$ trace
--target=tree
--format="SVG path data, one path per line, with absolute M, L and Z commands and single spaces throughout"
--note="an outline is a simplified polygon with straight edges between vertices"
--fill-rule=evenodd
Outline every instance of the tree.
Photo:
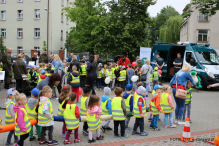
M 4 47 L 4 42 L 2 36 L 0 34 L 0 52 L 3 53 L 5 53 L 3 52 L 7 49 L 5 45 Z
M 152 47 L 154 43 L 155 44 L 159 39 L 159 37 L 160 29 L 165 25 L 166 25 L 167 20 L 171 17 L 173 16 L 177 16 L 180 15 L 178 11 L 177 11 L 171 6 L 167 6 L 163 8 L 160 12 L 161 13 L 157 13 L 157 16 L 154 18 L 152 18 L 153 23 L 150 28 L 151 30 L 151 45 Z
M 47 49 L 47 46 L 46 41 L 43 41 L 43 45 L 42 49 L 45 50 Z
M 183 20 L 182 16 L 172 16 L 174 17 L 170 17 L 167 21 L 167 24 L 160 29 L 159 41 L 163 42 L 176 43 L 180 40 L 180 26 Z

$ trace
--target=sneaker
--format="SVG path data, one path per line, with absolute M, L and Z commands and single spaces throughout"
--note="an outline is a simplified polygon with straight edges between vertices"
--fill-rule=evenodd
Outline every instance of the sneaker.
M 92 143 L 97 141 L 93 139 L 91 141 L 89 138 L 88 143 Z
M 114 138 L 120 137 L 120 135 L 114 135 Z
M 88 131 L 83 129 L 82 133 L 86 134 L 87 135 L 88 135 Z
M 30 136 L 29 141 L 32 141 L 36 139 L 36 137 L 34 136 L 31 138 Z
M 104 138 L 104 136 L 101 136 L 100 134 L 100 136 L 95 139 L 98 140 L 103 140 Z
M 110 127 L 104 128 L 108 131 L 110 131 L 114 130 Z
M 126 130 L 130 130 L 132 128 L 130 127 L 126 127 Z
M 154 129 L 155 128 L 151 125 L 149 125 L 151 126 L 149 127 Z
M 173 123 L 178 124 L 178 121 L 180 120 L 176 119 L 175 118 L 175 122 Z
M 66 134 L 62 134 L 62 137 L 65 138 L 66 136 Z
M 154 131 L 160 131 L 160 129 L 159 128 L 155 128 Z
M 39 145 L 48 145 L 48 142 L 46 141 L 42 142 L 39 142 Z
M 122 136 L 120 137 L 127 138 L 128 136 L 129 135 L 125 134 Z
M 18 146 L 18 144 L 14 144 L 14 146 Z
M 66 140 L 62 143 L 67 144 L 72 144 L 73 142 L 69 140 Z
M 136 131 L 134 131 L 133 130 L 132 135 L 138 134 L 139 136 L 140 133 Z
M 48 142 L 48 145 L 57 145 L 58 143 L 59 142 L 55 140 L 51 140 L 53 141 Z
M 164 128 L 168 128 L 167 124 L 166 126 L 165 124 Z
M 142 132 L 141 131 L 140 136 L 147 136 L 149 134 L 146 132 Z
M 180 120 L 178 122 L 179 125 L 185 125 L 185 122 L 184 122 Z
M 102 132 L 105 132 L 106 129 L 103 125 L 101 128 Z
M 176 125 L 172 124 L 174 125 L 170 125 L 170 128 L 176 128 Z
M 74 143 L 78 143 L 82 141 L 82 139 L 76 139 L 75 138 Z

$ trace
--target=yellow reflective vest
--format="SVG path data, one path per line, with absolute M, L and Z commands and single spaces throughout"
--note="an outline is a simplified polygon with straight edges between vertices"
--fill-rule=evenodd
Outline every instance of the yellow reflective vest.
M 124 98 L 124 100 L 126 107 L 126 111 L 129 112 L 130 112 L 130 102 L 132 95 L 131 93 L 125 100 Z
M 126 70 L 122 70 L 124 71 L 120 71 L 119 81 L 125 81 L 126 79 Z
M 107 76 L 110 77 L 110 81 L 114 80 L 113 79 L 112 71 L 108 72 L 110 71 L 107 71 Z
M 120 121 L 125 120 L 125 116 L 123 112 L 122 105 L 122 97 L 114 97 L 111 104 L 112 104 L 112 112 L 113 120 L 119 120 Z
M 100 70 L 99 72 L 98 70 L 97 78 L 100 79 L 102 78 L 102 70 Z
M 146 110 L 146 106 L 145 101 L 143 97 L 139 95 L 138 94 L 135 98 L 134 107 L 134 117 L 138 118 L 142 118 L 139 110 L 138 103 L 139 99 L 142 98 L 143 103 L 141 103 L 145 106 L 142 107 L 142 113 L 145 118 L 147 115 Z
M 171 96 L 170 94 L 166 93 L 165 93 L 161 95 L 161 104 L 162 112 L 165 113 L 169 113 L 173 112 L 173 110 L 169 104 L 168 102 L 168 98 L 169 94 Z
M 87 110 L 86 106 L 86 102 L 89 97 L 83 97 L 82 95 L 81 101 L 80 114 L 82 116 L 86 116 Z
M 153 103 L 151 100 L 150 102 L 152 115 L 159 115 L 160 113 L 160 111 L 156 108 L 154 100 Z M 152 98 L 154 95 L 153 93 Z M 155 96 L 156 96 L 156 95 L 155 94 Z
M 86 69 L 85 65 L 81 65 L 82 72 L 81 76 L 85 76 L 86 74 Z
M 38 123 L 41 124 L 45 124 L 53 120 L 54 120 L 54 118 L 50 119 L 43 113 L 43 105 L 46 103 L 44 102 L 43 104 L 39 105 L 38 112 Z M 45 100 L 49 102 L 50 114 L 52 114 L 52 116 L 54 116 L 53 113 L 53 109 L 52 104 L 50 100 Z
M 63 114 L 64 116 L 65 123 L 68 130 L 73 130 L 79 127 L 79 119 L 76 118 L 75 114 L 75 110 L 76 104 L 68 104 L 67 103 L 66 108 Z
M 11 113 L 10 115 L 8 112 L 7 113 L 9 105 L 12 104 L 13 104 L 13 107 L 15 105 L 15 101 L 13 100 L 11 101 L 10 101 L 6 107 L 6 114 L 5 123 L 6 125 L 13 124 L 15 123 L 13 122 L 15 122 L 13 117 Z
M 38 113 L 37 115 L 36 108 L 38 106 L 36 106 L 32 109 L 29 108 L 28 104 L 26 104 L 25 107 L 28 113 L 30 119 L 37 119 L 38 117 Z
M 58 116 L 63 116 L 63 113 L 65 109 L 62 108 L 63 105 L 68 98 L 67 98 L 64 100 L 63 101 L 61 104 L 59 102 L 58 112 Z
M 191 94 L 187 94 L 186 101 L 185 99 L 185 104 L 189 104 L 190 103 L 191 105 L 192 96 L 192 92 Z M 192 91 L 193 93 L 193 89 L 191 88 L 189 88 L 188 91 Z
M 87 113 L 87 117 L 86 118 L 89 129 L 89 131 L 93 131 L 98 129 L 101 125 L 101 120 L 99 115 L 99 117 L 97 120 L 96 115 L 97 114 L 89 115 L 88 111 Z
M 108 110 L 106 107 L 108 101 L 111 100 L 110 98 L 108 99 L 104 102 L 101 102 L 102 111 L 102 115 L 109 115 L 109 111 Z
M 115 70 L 115 68 L 111 68 L 111 70 L 113 78 L 114 80 L 116 78 L 115 73 L 116 68 Z

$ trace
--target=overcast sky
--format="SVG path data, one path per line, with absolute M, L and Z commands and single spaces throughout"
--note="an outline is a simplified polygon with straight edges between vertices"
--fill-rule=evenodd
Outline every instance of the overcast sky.
M 154 5 L 149 7 L 148 12 L 149 10 L 150 16 L 154 17 L 158 14 L 156 13 L 159 13 L 162 8 L 168 6 L 166 5 L 171 5 L 173 7 L 181 14 L 182 14 L 182 11 L 189 2 L 190 4 L 190 0 L 157 0 L 157 3 Z M 102 0 L 102 2 L 108 1 L 110 0 Z

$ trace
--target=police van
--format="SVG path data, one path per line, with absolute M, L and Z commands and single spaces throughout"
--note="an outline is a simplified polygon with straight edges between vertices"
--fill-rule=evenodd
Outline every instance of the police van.
M 219 83 L 219 57 L 217 53 L 214 49 L 210 47 L 210 44 L 197 43 L 187 42 L 178 42 L 176 46 L 174 43 L 164 43 L 158 42 L 157 45 L 154 45 L 152 50 L 151 57 L 151 64 L 153 68 L 155 67 L 156 59 L 156 54 L 159 52 L 160 57 L 164 59 L 165 64 L 163 67 L 162 73 L 162 77 L 167 78 L 172 78 L 174 75 L 174 67 L 173 63 L 176 57 L 177 57 L 177 53 L 181 53 L 181 57 L 183 60 L 183 65 L 186 64 L 190 65 L 191 68 L 190 61 L 192 59 L 194 59 L 196 63 L 197 63 L 195 67 L 193 67 L 196 71 L 198 76 L 200 76 L 201 80 L 202 80 L 201 83 L 204 89 L 205 88 L 210 84 Z

